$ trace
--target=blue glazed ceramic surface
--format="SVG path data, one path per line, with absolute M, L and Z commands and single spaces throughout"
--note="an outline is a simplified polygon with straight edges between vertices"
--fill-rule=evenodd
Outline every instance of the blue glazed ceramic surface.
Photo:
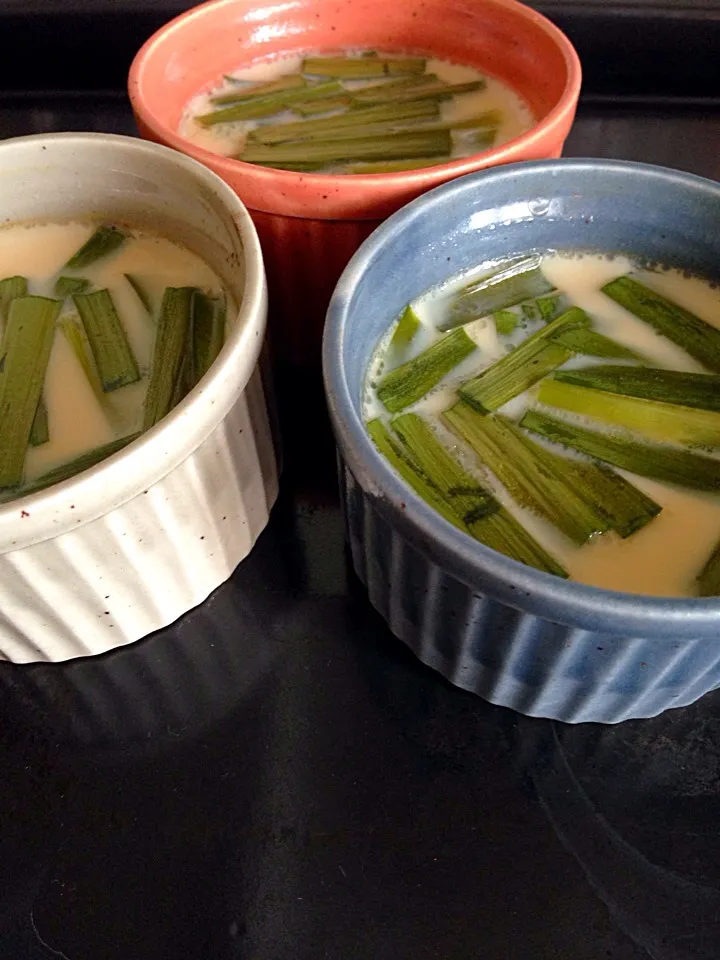
M 657 714 L 668 707 L 687 704 L 720 684 L 720 600 L 654 598 L 608 591 L 562 580 L 527 567 L 480 545 L 445 521 L 410 490 L 374 448 L 360 419 L 363 382 L 374 347 L 402 307 L 429 287 L 480 262 L 537 250 L 577 248 L 631 253 L 637 257 L 683 267 L 720 281 L 720 184 L 667 169 L 620 161 L 558 160 L 509 165 L 470 175 L 432 191 L 391 217 L 362 246 L 341 277 L 328 311 L 323 354 L 325 385 L 338 448 L 348 537 L 356 570 L 368 588 L 370 599 L 397 634 L 427 663 L 456 684 L 520 712 L 568 721 L 610 722 Z

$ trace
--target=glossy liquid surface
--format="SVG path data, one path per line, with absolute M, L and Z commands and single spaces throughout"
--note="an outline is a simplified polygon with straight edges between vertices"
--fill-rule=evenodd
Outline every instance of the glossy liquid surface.
M 481 73 L 473 68 L 433 58 L 427 60 L 426 72 L 449 84 L 458 84 L 483 79 L 486 83 L 485 89 L 460 95 L 440 104 L 439 123 L 456 123 L 491 110 L 499 111 L 502 118 L 492 145 L 498 146 L 522 134 L 532 127 L 534 122 L 530 109 L 516 93 L 500 81 Z M 232 156 L 241 151 L 248 133 L 265 123 L 303 119 L 289 111 L 265 120 L 241 121 L 204 128 L 193 118 L 218 108 L 211 103 L 211 97 L 236 91 L 239 87 L 227 79 L 210 90 L 197 95 L 186 106 L 179 128 L 179 133 L 195 145 L 224 156 Z M 235 80 L 254 83 L 271 81 L 300 72 L 302 57 L 292 56 L 234 71 L 231 75 Z M 479 152 L 467 135 L 453 135 L 452 160 Z M 351 90 L 379 81 L 346 81 L 346 87 Z M 343 172 L 330 167 L 326 172 Z M 331 116 L 333 112 L 317 116 Z
M 91 290 L 108 289 L 142 376 L 139 381 L 98 396 L 60 325 L 65 317 L 78 317 L 71 297 L 65 300 L 56 327 L 45 379 L 43 395 L 48 414 L 49 440 L 38 446 L 29 446 L 25 458 L 25 484 L 30 483 L 48 471 L 98 447 L 141 430 L 144 401 L 153 358 L 158 310 L 166 287 L 195 286 L 214 296 L 223 296 L 222 284 L 216 275 L 197 255 L 164 237 L 121 228 L 128 237 L 119 250 L 76 272 L 63 267 L 96 229 L 96 224 L 76 222 L 15 225 L 0 230 L 0 279 L 18 275 L 28 279 L 28 293 L 56 298 L 54 287 L 58 274 L 81 276 L 91 282 Z M 137 277 L 152 303 L 152 315 L 148 314 L 124 274 Z
M 501 358 L 510 346 L 519 344 L 535 327 L 518 328 L 510 337 L 498 337 L 492 318 L 481 318 L 464 327 L 479 347 L 425 397 L 405 412 L 417 412 L 428 418 L 447 447 L 458 457 L 464 468 L 492 490 L 533 536 L 563 564 L 572 579 L 594 586 L 621 591 L 661 596 L 695 596 L 695 578 L 720 538 L 720 493 L 703 493 L 669 485 L 621 471 L 624 476 L 663 507 L 661 513 L 641 530 L 624 540 L 612 532 L 597 536 L 578 547 L 542 518 L 515 503 L 501 485 L 478 462 L 472 450 L 440 422 L 439 415 L 455 401 L 457 386 Z M 542 260 L 542 271 L 555 288 L 592 316 L 594 329 L 644 356 L 651 366 L 694 372 L 708 372 L 686 352 L 625 310 L 603 293 L 600 287 L 632 270 L 637 279 L 709 323 L 720 328 L 720 291 L 701 279 L 689 277 L 674 269 L 661 272 L 637 270 L 628 258 L 589 254 L 551 254 Z M 425 349 L 442 336 L 434 326 L 443 317 L 450 296 L 475 276 L 484 276 L 491 266 L 486 265 L 427 293 L 412 304 L 423 324 L 404 355 L 395 357 L 388 349 L 392 328 L 381 342 L 371 363 L 364 405 L 364 419 L 390 418 L 371 387 L 389 370 Z M 535 386 L 497 411 L 518 420 L 536 398 Z M 594 366 L 608 361 L 575 355 L 564 367 Z M 702 450 L 702 454 L 717 457 L 719 452 Z M 587 420 L 574 418 L 584 426 L 591 426 Z

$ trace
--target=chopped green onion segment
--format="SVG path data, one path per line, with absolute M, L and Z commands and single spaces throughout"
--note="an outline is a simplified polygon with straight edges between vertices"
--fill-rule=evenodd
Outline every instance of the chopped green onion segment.
M 422 473 L 433 491 L 437 493 L 475 539 L 505 555 L 535 568 L 563 577 L 567 576 L 566 571 L 484 487 L 462 469 L 445 448 L 427 423 L 416 414 L 405 414 L 392 420 L 392 428 L 401 440 L 408 455 Z
M 209 98 L 214 105 L 224 105 L 254 100 L 259 97 L 265 97 L 271 94 L 275 94 L 289 90 L 307 87 L 307 81 L 299 75 L 289 75 L 272 81 L 244 86 L 239 86 L 236 90 Z
M 720 373 L 720 329 L 708 323 L 629 276 L 623 276 L 603 286 L 603 292 L 609 297 L 679 346 L 710 370 Z
M 461 401 L 445 412 L 442 417 L 454 431 L 470 445 L 480 460 L 500 481 L 516 502 L 543 516 L 576 544 L 581 545 L 593 535 L 608 530 L 608 520 L 596 510 L 593 503 L 588 503 L 577 495 L 555 457 L 532 440 L 511 421 L 503 417 L 483 416 Z
M 522 419 L 521 426 L 549 440 L 638 475 L 687 488 L 715 492 L 720 488 L 720 461 L 675 448 L 641 443 L 634 439 L 598 433 L 546 415 L 536 410 L 529 410 Z
M 0 392 L 0 488 L 14 488 L 22 483 L 25 457 L 42 392 L 55 331 L 55 323 L 62 305 L 61 301 L 37 296 L 21 296 L 12 300 L 0 350 L 1 355 Z
M 488 276 L 472 283 L 457 294 L 451 303 L 445 320 L 439 325 L 439 329 L 446 331 L 476 318 L 485 316 L 551 292 L 554 286 L 545 278 L 540 266 L 540 257 L 535 256 L 518 260 Z
M 77 294 L 72 297 L 88 338 L 102 386 L 104 392 L 109 392 L 139 380 L 140 374 L 137 363 L 128 342 L 127 337 L 108 290 L 104 289 L 87 294 Z
M 291 107 L 293 103 L 325 98 L 344 94 L 345 90 L 341 84 L 334 80 L 311 87 L 301 86 L 295 89 L 286 89 L 273 93 L 232 103 L 217 110 L 196 116 L 194 120 L 202 126 L 209 127 L 219 124 L 259 118 L 270 116 L 286 107 Z
M 391 371 L 381 381 L 377 390 L 377 396 L 389 412 L 396 413 L 420 399 L 437 384 L 455 367 L 476 349 L 476 344 L 462 328 L 446 336 L 412 359 Z
M 436 119 L 439 114 L 438 106 L 430 101 L 397 105 L 392 103 L 332 116 L 287 123 L 270 124 L 256 128 L 248 138 L 248 145 L 257 144 L 270 144 L 318 138 L 331 139 L 338 138 L 339 131 L 354 128 L 364 129 L 370 124 L 384 124 L 401 126 L 412 120 L 427 120 Z
M 526 339 L 512 351 L 473 379 L 463 384 L 459 391 L 462 399 L 479 412 L 491 412 L 526 390 L 570 358 L 573 352 L 555 339 L 559 334 L 588 326 L 591 320 L 584 311 L 576 307 L 571 309 Z
M 422 324 L 411 305 L 407 305 L 399 319 L 390 342 L 390 346 L 396 348 L 404 348 L 408 346 Z
M 172 409 L 173 400 L 177 397 L 177 384 L 182 375 L 191 322 L 193 299 L 197 291 L 194 287 L 169 288 L 164 292 L 157 329 L 150 379 L 145 397 L 143 427 L 147 429 L 155 424 Z
M 213 300 L 200 290 L 196 290 L 193 295 L 191 307 L 192 351 L 191 385 L 195 384 L 203 377 L 219 354 L 224 342 L 226 314 L 226 302 Z
M 247 144 L 238 158 L 248 162 L 280 163 L 313 162 L 319 165 L 358 160 L 379 160 L 406 159 L 414 156 L 423 157 L 435 154 L 447 156 L 451 148 L 449 133 L 440 131 L 431 132 L 414 131 L 360 139 L 317 141 L 271 145 L 257 144 Z
M 623 395 L 708 410 L 720 411 L 720 375 L 692 373 L 656 368 L 620 365 L 599 365 L 575 370 L 564 370 L 557 373 L 555 378 L 564 382 Z
M 101 226 L 93 234 L 70 259 L 64 266 L 69 269 L 82 269 L 115 252 L 125 241 L 126 235 L 114 227 Z
M 91 285 L 89 280 L 83 277 L 65 276 L 59 276 L 55 283 L 54 294 L 63 299 L 70 297 L 75 294 L 84 293 Z
M 712 447 L 720 447 L 720 412 L 702 410 L 661 402 L 614 394 L 548 378 L 541 383 L 537 399 L 542 403 L 638 433 L 661 442 Z
M 11 302 L 18 297 L 25 296 L 28 291 L 27 278 L 20 276 L 14 276 L 3 279 L 0 283 L 0 318 L 3 324 L 7 324 L 9 310 Z

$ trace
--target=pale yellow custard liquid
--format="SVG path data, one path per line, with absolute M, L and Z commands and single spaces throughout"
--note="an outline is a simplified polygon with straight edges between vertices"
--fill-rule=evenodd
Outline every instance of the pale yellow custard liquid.
M 149 315 L 124 276 L 131 273 L 141 281 L 157 311 L 166 287 L 196 286 L 215 296 L 221 296 L 223 287 L 215 273 L 195 254 L 164 237 L 122 229 L 128 235 L 124 245 L 115 252 L 78 271 L 64 270 L 63 266 L 94 232 L 97 224 L 77 223 L 13 225 L 0 229 L 0 279 L 17 275 L 28 278 L 28 294 L 55 297 L 54 284 L 58 274 L 81 276 L 91 281 L 93 290 L 108 288 L 142 375 L 138 382 L 124 386 L 98 397 L 69 342 L 58 325 L 55 333 L 45 379 L 43 395 L 48 413 L 49 441 L 28 449 L 25 460 L 25 483 L 82 454 L 138 431 L 142 424 L 144 399 L 153 356 L 155 336 L 155 319 Z M 75 313 L 72 299 L 64 302 L 61 317 Z
M 407 411 L 424 414 L 434 425 L 439 436 L 467 470 L 494 492 L 536 539 L 566 568 L 572 579 L 598 587 L 657 596 L 695 596 L 694 580 L 720 538 L 720 493 L 704 493 L 668 485 L 621 471 L 617 471 L 656 501 L 663 509 L 657 517 L 626 540 L 613 533 L 597 536 L 578 548 L 546 521 L 516 504 L 494 478 L 480 467 L 473 451 L 440 423 L 439 414 L 454 402 L 456 386 L 502 357 L 506 350 L 497 335 L 492 319 L 478 319 L 465 328 L 480 348 L 453 370 L 437 388 Z M 652 366 L 694 372 L 708 372 L 682 349 L 660 335 L 605 295 L 600 287 L 634 268 L 628 258 L 586 254 L 547 256 L 541 266 L 548 280 L 572 302 L 590 313 L 597 331 L 642 354 Z M 700 279 L 687 277 L 677 270 L 654 272 L 633 270 L 638 280 L 710 323 L 720 328 L 720 290 Z M 488 271 L 487 265 L 458 280 L 454 279 L 420 298 L 412 304 L 424 324 L 402 361 L 422 351 L 441 335 L 434 329 L 450 293 Z M 534 398 L 534 388 L 503 406 L 499 412 L 518 419 Z M 365 420 L 387 415 L 371 389 L 365 398 Z M 390 332 L 380 345 L 371 366 L 370 380 L 386 353 Z M 616 362 L 577 356 L 567 364 L 576 367 Z M 526 330 L 513 335 L 518 343 L 530 332 Z M 719 451 L 702 451 L 703 455 L 718 457 Z

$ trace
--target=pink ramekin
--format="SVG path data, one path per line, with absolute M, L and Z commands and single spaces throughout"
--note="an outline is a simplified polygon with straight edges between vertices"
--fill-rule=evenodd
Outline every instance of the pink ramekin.
M 464 174 L 498 164 L 559 156 L 573 121 L 581 84 L 581 68 L 576 52 L 566 36 L 542 15 L 515 0 L 265 0 L 211 0 L 170 21 L 147 41 L 135 57 L 129 75 L 129 96 L 141 135 L 190 155 L 221 176 L 236 192 L 248 208 L 260 236 L 270 290 L 270 321 L 275 357 L 282 367 L 318 366 L 325 311 L 337 279 L 354 251 L 385 217 L 432 187 Z M 366 175 L 301 174 L 261 167 L 217 155 L 195 146 L 177 132 L 183 109 L 192 96 L 216 83 L 223 72 L 285 54 L 359 47 L 426 54 L 474 67 L 509 84 L 528 102 L 538 122 L 531 130 L 499 147 L 453 162 L 412 172 Z

